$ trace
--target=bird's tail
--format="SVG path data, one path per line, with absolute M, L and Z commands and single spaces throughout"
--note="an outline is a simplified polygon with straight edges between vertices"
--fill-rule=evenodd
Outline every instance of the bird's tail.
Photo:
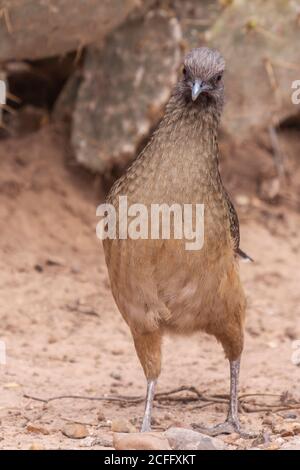
M 237 254 L 241 259 L 244 262 L 254 262 L 254 260 L 243 251 L 239 248 L 237 250 Z

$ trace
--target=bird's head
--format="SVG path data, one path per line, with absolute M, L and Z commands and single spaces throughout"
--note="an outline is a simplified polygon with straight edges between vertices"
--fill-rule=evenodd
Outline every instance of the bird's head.
M 225 68 L 225 61 L 218 51 L 204 47 L 192 49 L 186 56 L 183 65 L 183 75 L 181 83 L 181 86 L 187 99 L 193 102 L 197 102 L 201 101 L 201 97 L 205 98 L 206 100 L 210 98 L 219 101 L 223 101 L 224 86 L 223 81 L 223 75 Z

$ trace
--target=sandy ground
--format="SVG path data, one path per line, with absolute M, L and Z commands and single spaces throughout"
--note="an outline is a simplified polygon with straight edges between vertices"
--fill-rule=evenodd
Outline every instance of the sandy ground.
M 73 165 L 62 137 L 51 129 L 44 130 L 21 139 L 1 141 L 0 153 L 0 220 L 1 226 L 0 249 L 0 337 L 7 347 L 7 365 L 0 365 L 0 449 L 27 449 L 33 446 L 54 449 L 89 448 L 93 441 L 69 439 L 61 431 L 68 422 L 85 423 L 91 436 L 95 436 L 99 442 L 93 448 L 111 446 L 110 422 L 123 418 L 139 429 L 144 405 L 74 399 L 62 399 L 45 403 L 26 398 L 26 394 L 43 398 L 65 395 L 99 396 L 110 395 L 142 395 L 145 390 L 144 377 L 136 356 L 129 332 L 112 299 L 101 244 L 95 236 L 96 219 L 95 208 L 102 199 L 99 180 Z M 241 393 L 272 393 L 281 395 L 283 405 L 285 399 L 300 399 L 300 369 L 291 362 L 293 341 L 300 338 L 300 301 L 299 240 L 300 214 L 287 210 L 282 218 L 274 208 L 264 217 L 256 217 L 258 209 L 236 207 L 243 213 L 241 228 L 243 248 L 257 261 L 253 264 L 241 264 L 241 273 L 249 303 L 241 379 Z M 192 338 L 165 338 L 163 368 L 157 391 L 167 391 L 183 385 L 196 387 L 208 395 L 228 393 L 228 367 L 221 348 L 211 336 L 199 335 Z M 184 403 L 177 401 L 162 404 L 154 409 L 154 429 L 162 430 L 176 424 L 190 427 L 192 423 L 217 423 L 223 420 L 226 408 L 224 404 L 214 404 L 202 409 L 193 409 L 196 402 Z M 264 445 L 276 447 L 294 440 L 291 436 L 280 437 L 273 424 L 300 421 L 300 410 L 269 414 L 265 411 L 243 414 L 241 419 L 245 427 L 267 432 L 272 442 Z M 252 447 L 253 442 L 232 438 L 238 447 Z M 254 397 L 263 407 L 271 401 L 267 396 Z

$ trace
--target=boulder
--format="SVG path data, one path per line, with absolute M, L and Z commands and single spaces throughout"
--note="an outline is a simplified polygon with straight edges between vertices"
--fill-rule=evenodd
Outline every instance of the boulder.
M 9 0 L 8 2 L 0 1 L 0 61 L 29 59 L 33 60 L 62 54 L 79 49 L 92 42 L 102 40 L 106 35 L 123 22 L 132 10 L 143 3 L 141 0 L 87 0 Z
M 206 33 L 206 39 L 208 45 L 219 49 L 226 59 L 227 67 L 225 76 L 226 94 L 226 103 L 224 115 L 222 121 L 223 129 L 238 139 L 242 140 L 257 131 L 276 124 L 299 112 L 299 105 L 293 104 L 292 95 L 295 91 L 292 87 L 292 83 L 300 77 L 300 48 L 292 45 L 298 44 L 300 35 L 299 14 L 299 7 L 295 2 L 278 0 L 254 0 L 250 2 L 245 0 L 229 2 L 213 25 Z
M 103 173 L 115 166 L 124 167 L 133 158 L 145 139 L 159 120 L 170 94 L 172 86 L 176 83 L 178 70 L 181 60 L 181 31 L 177 20 L 160 11 L 150 12 L 142 18 L 135 18 L 120 27 L 108 38 L 104 47 L 89 47 L 85 58 L 84 69 L 84 77 L 79 89 L 73 117 L 72 134 L 71 138 L 77 161 L 86 167 L 97 172 Z
M 165 433 L 166 438 L 167 438 L 170 445 L 174 450 L 224 450 L 226 446 L 223 441 L 217 438 L 211 437 L 207 435 L 189 429 L 172 427 L 168 429 Z
M 168 443 L 168 440 L 160 433 L 152 432 L 147 433 L 134 433 L 128 434 L 118 433 L 114 433 L 113 440 L 115 450 L 172 450 Z

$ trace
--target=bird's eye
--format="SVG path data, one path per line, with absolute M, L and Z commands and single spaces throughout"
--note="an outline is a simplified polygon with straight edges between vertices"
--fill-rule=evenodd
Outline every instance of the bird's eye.
M 218 74 L 216 77 L 216 81 L 219 82 L 222 78 L 222 74 Z
M 187 75 L 187 71 L 185 67 L 184 67 L 182 71 L 184 77 L 188 76 Z

